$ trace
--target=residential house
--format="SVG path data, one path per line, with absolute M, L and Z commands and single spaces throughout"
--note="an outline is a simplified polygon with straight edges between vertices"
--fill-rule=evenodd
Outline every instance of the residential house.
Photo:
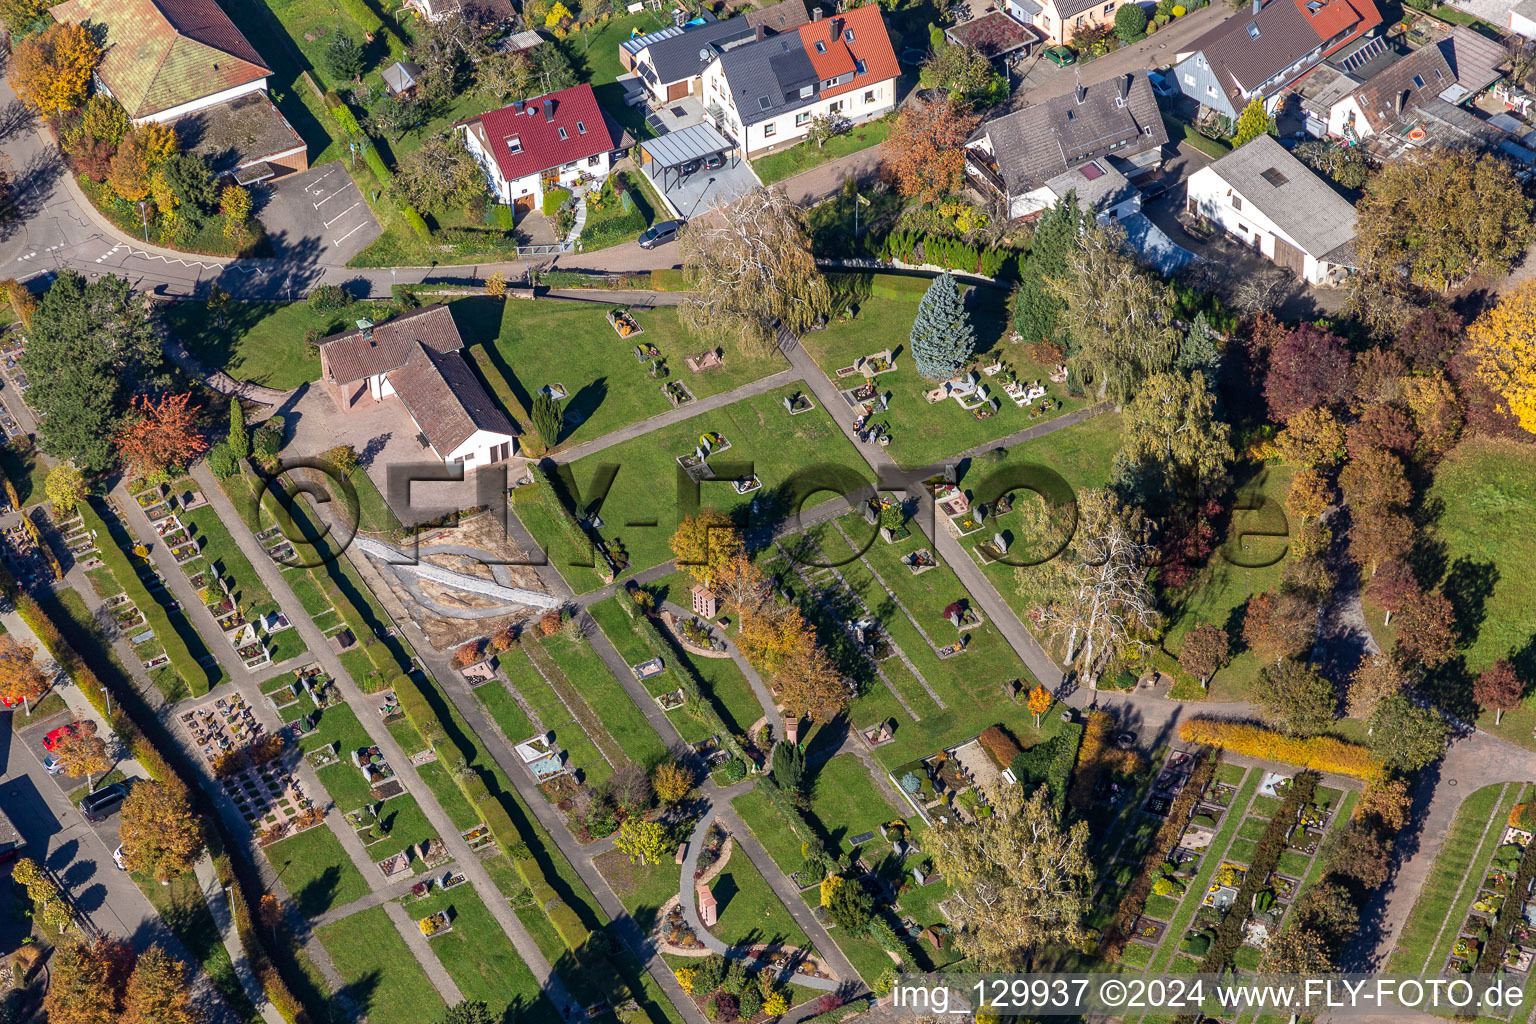
M 620 61 L 640 79 L 652 105 L 658 106 L 690 96 L 702 97 L 702 76 L 707 67 L 729 49 L 765 37 L 767 30 L 765 26 L 754 27 L 743 15 L 726 20 L 709 21 L 697 26 L 671 27 L 627 40 L 620 44 Z
M 1339 283 L 1353 265 L 1356 214 L 1352 205 L 1268 135 L 1262 135 L 1194 173 L 1187 181 L 1186 210 L 1192 216 L 1203 217 L 1314 285 Z
M 1250 10 L 1215 26 L 1174 57 L 1173 79 L 1182 93 L 1211 111 L 1235 121 L 1251 99 L 1260 98 L 1272 113 L 1283 91 L 1325 60 L 1378 28 L 1382 18 L 1371 0 L 1255 0 Z
M 900 69 L 879 8 L 869 4 L 828 19 L 813 11 L 812 20 L 790 33 L 762 38 L 723 51 L 703 72 L 703 98 L 709 117 L 724 134 L 736 140 L 749 158 L 795 144 L 807 137 L 812 119 L 824 115 L 860 123 L 893 110 Z
M 1070 190 L 1102 220 L 1127 216 L 1140 210 L 1140 195 L 1129 183 L 1129 176 L 1144 174 L 1159 167 L 1168 137 L 1147 72 L 1138 71 L 1088 86 L 1078 85 L 1073 93 L 1036 104 L 981 124 L 966 145 L 966 174 L 982 188 L 997 192 L 1007 201 L 1010 218 L 1026 217 L 1054 205 Z
M 590 85 L 585 84 L 515 103 L 457 123 L 471 154 L 481 163 L 499 200 L 524 212 L 541 207 L 545 192 L 557 188 L 569 188 L 585 180 L 601 181 L 607 177 L 614 163 L 634 141 L 600 107 Z
M 760 26 L 769 34 L 780 34 L 794 30 L 809 22 L 810 16 L 805 0 L 780 0 L 782 1 L 758 10 L 745 11 L 743 15 L 747 22 L 754 30 Z
M 461 354 L 463 343 L 448 306 L 436 305 L 403 314 L 378 325 L 360 319 L 354 329 L 319 339 L 323 384 L 344 414 L 394 398 L 400 402 L 420 432 L 420 440 L 449 466 L 462 466 L 466 471 L 505 461 L 515 454 L 517 431 L 480 385 Z
M 157 122 L 172 124 L 189 149 L 206 155 L 216 171 L 231 173 L 244 184 L 308 168 L 306 144 L 273 105 L 266 92 L 270 68 L 214 0 L 66 0 L 50 9 L 54 19 L 60 23 L 89 24 L 102 40 L 103 55 L 95 73 L 97 92 L 116 98 L 133 123 Z
M 1087 28 L 1113 24 L 1118 5 L 1117 0 L 1004 0 L 1008 13 L 1023 22 L 1039 29 L 1050 44 L 1070 42 L 1075 34 Z M 1121 0 L 1121 2 L 1135 2 L 1135 0 Z
M 1509 14 L 1508 27 L 1510 31 L 1530 40 L 1536 40 L 1536 0 L 1523 0 L 1511 8 Z

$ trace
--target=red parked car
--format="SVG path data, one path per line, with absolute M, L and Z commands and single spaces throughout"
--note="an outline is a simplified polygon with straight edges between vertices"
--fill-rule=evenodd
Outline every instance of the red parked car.
M 72 736 L 80 732 L 82 723 L 76 722 L 52 730 L 44 737 L 43 744 L 46 750 L 51 751 L 67 736 Z

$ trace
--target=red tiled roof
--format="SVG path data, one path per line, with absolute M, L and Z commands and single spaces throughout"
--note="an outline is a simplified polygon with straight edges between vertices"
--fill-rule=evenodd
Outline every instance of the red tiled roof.
M 133 119 L 144 118 L 266 77 L 271 74 L 258 53 L 213 0 L 66 0 L 50 9 L 55 19 L 62 23 L 92 23 L 105 29 L 105 49 L 97 74 Z
M 435 305 L 404 314 L 372 327 L 367 338 L 359 328 L 329 336 L 318 341 L 328 378 L 332 383 L 343 385 L 397 369 L 405 365 L 413 349 L 419 342 L 440 353 L 459 350 L 463 344 L 449 308 L 443 305 Z
M 440 352 L 430 350 L 419 342 L 411 344 L 404 366 L 390 373 L 388 379 L 402 403 L 436 452 L 445 459 L 479 429 L 515 437 L 517 432 L 504 414 L 487 395 L 458 351 Z
M 865 61 L 866 74 L 854 76 L 848 83 L 819 92 L 822 98 L 838 96 L 873 83 L 900 76 L 900 68 L 879 8 L 873 3 L 837 16 L 810 22 L 797 30 L 810 60 L 819 77 L 824 81 L 855 72 L 857 60 Z M 818 53 L 816 46 L 818 40 L 825 46 L 827 53 Z M 854 39 L 848 42 L 849 29 Z
M 512 181 L 567 163 L 620 148 L 621 143 L 616 128 L 604 114 L 590 85 L 582 85 L 522 101 L 459 123 L 473 128 L 478 125 L 505 180 Z M 553 120 L 546 120 L 544 107 L 547 102 L 553 103 Z M 521 148 L 515 154 L 508 143 L 515 138 Z

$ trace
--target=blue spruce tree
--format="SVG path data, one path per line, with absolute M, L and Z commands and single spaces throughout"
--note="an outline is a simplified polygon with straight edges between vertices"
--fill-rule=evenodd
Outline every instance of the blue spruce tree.
M 975 348 L 974 330 L 960 297 L 958 286 L 950 274 L 944 273 L 934 279 L 921 302 L 910 335 L 911 353 L 919 373 L 930 380 L 943 381 L 955 376 L 969 360 Z

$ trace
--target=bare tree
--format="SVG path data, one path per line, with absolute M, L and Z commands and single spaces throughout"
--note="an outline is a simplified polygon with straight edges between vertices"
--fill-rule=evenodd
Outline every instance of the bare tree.
M 831 297 L 824 277 L 816 266 L 798 208 L 781 188 L 757 188 L 726 204 L 713 206 L 711 214 L 689 223 L 682 234 L 683 265 L 697 283 L 679 307 L 685 323 L 696 332 L 713 334 L 723 331 L 738 335 L 745 345 L 767 352 L 775 344 L 777 324 L 796 334 L 804 331 L 829 314 Z
M 1035 619 L 1065 648 L 1064 664 L 1078 669 L 1093 685 L 1104 671 L 1150 649 L 1149 639 L 1159 623 L 1155 597 L 1146 575 L 1155 548 L 1148 540 L 1148 527 L 1139 509 L 1126 508 L 1105 491 L 1089 491 L 1080 496 L 1080 526 L 1069 555 L 1050 564 L 1059 578 L 1054 599 L 1034 613 Z

